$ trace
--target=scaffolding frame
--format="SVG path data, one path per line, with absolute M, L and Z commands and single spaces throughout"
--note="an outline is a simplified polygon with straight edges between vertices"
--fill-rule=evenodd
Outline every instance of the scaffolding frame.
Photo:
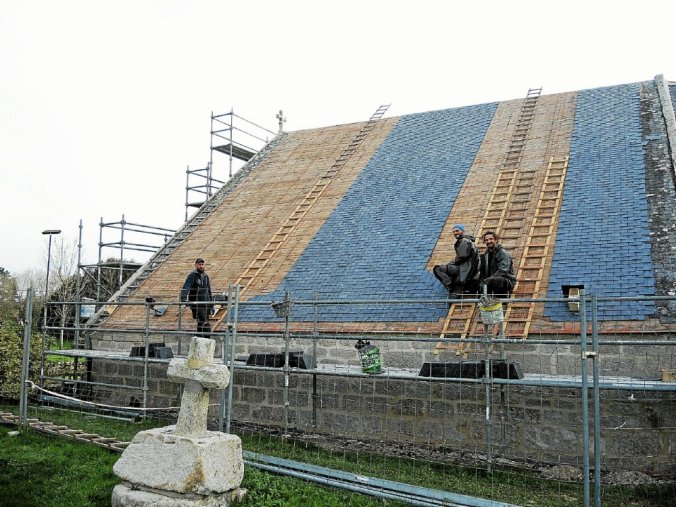
M 96 285 L 96 297 L 91 303 L 96 306 L 105 303 L 112 294 L 103 294 L 104 290 L 103 279 L 106 272 L 112 270 L 117 271 L 117 288 L 121 287 L 124 282 L 126 273 L 132 274 L 142 267 L 143 263 L 125 259 L 125 253 L 132 251 L 151 253 L 155 252 L 163 245 L 139 239 L 144 242 L 129 241 L 125 238 L 130 234 L 143 238 L 150 236 L 155 238 L 159 236 L 163 237 L 165 243 L 175 234 L 175 230 L 166 228 L 136 223 L 127 221 L 123 213 L 120 221 L 105 222 L 101 216 L 99 227 L 98 259 L 95 264 L 87 264 L 82 262 L 82 246 L 83 220 L 79 224 L 78 255 L 77 263 L 78 271 L 76 290 L 76 299 L 80 302 L 76 307 L 75 315 L 76 329 L 74 347 L 80 347 L 80 319 L 82 315 L 83 298 L 81 280 L 86 277 L 92 278 Z M 110 249 L 119 252 L 114 261 L 106 261 L 104 252 Z M 119 237 L 103 240 L 107 230 L 119 231 Z M 93 278 L 91 270 L 95 270 L 97 278 Z M 88 344 L 84 344 L 85 348 L 88 348 Z
M 274 137 L 276 133 L 241 116 L 235 114 L 232 108 L 229 113 L 219 114 L 211 113 L 210 144 L 210 157 L 205 167 L 194 169 L 187 166 L 186 177 L 185 220 L 188 220 L 190 208 L 199 208 L 219 190 L 233 175 L 239 168 L 234 166 L 235 160 L 246 163 L 268 143 L 270 136 Z M 214 168 L 214 152 L 220 153 L 228 157 L 228 172 L 227 177 L 216 178 Z M 280 132 L 283 123 L 280 118 Z

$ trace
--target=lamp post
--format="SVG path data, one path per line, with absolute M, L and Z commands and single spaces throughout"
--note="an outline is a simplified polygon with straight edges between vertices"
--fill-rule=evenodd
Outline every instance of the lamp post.
M 45 291 L 43 299 L 43 325 L 42 342 L 41 365 L 41 383 L 44 383 L 44 365 L 45 353 L 44 353 L 46 337 L 47 315 L 47 304 L 49 281 L 51 253 L 52 236 L 60 234 L 62 230 L 51 229 L 42 231 L 42 235 L 49 235 L 48 249 L 47 270 L 46 276 Z

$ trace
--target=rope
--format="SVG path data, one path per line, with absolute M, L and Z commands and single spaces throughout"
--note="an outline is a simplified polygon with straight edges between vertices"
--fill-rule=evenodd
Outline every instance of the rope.
M 102 408 L 115 409 L 129 411 L 134 411 L 147 412 L 158 411 L 177 410 L 181 407 L 147 408 L 137 407 L 120 406 L 97 403 L 65 395 L 57 392 L 42 388 L 30 380 L 26 382 L 30 384 L 31 388 L 53 396 L 59 398 L 95 407 Z

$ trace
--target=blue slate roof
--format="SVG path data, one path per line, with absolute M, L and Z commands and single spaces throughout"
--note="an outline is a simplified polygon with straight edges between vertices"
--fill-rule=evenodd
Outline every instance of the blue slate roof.
M 293 298 L 310 300 L 316 290 L 320 299 L 351 300 L 421 298 L 443 298 L 447 293 L 425 267 L 493 116 L 498 104 L 493 103 L 403 116 L 363 170 L 271 297 L 279 301 L 287 289 Z M 321 308 L 317 319 L 327 322 L 435 321 L 443 317 L 447 310 L 446 305 L 338 305 Z M 271 311 L 266 307 L 243 307 L 239 317 L 241 321 L 264 321 L 270 319 Z M 313 315 L 310 307 L 294 306 L 294 320 L 312 320 Z
M 631 84 L 583 91 L 578 94 L 570 155 L 554 255 L 549 283 L 549 297 L 562 297 L 561 286 L 565 284 L 584 284 L 587 292 L 605 296 L 654 295 L 655 289 L 648 231 L 649 227 L 640 119 L 638 84 Z M 641 320 L 655 312 L 653 303 L 606 303 L 599 308 L 599 319 L 604 320 Z M 549 303 L 544 314 L 554 320 L 579 320 L 563 304 Z
M 447 294 L 426 267 L 428 261 L 498 106 L 494 103 L 402 116 L 401 118 L 273 293 L 253 298 L 257 302 L 282 299 L 287 290 L 294 300 L 312 300 L 315 293 L 320 300 L 354 301 L 358 300 L 441 299 Z M 562 286 L 583 284 L 588 292 L 602 297 L 656 295 L 655 268 L 651 254 L 649 211 L 645 169 L 652 156 L 645 146 L 659 144 L 664 136 L 662 128 L 646 128 L 647 115 L 641 110 L 641 85 L 655 90 L 653 82 L 645 82 L 586 90 L 577 94 L 569 162 L 548 289 L 548 297 L 562 297 Z M 320 306 L 316 318 L 322 322 L 436 322 L 447 314 L 445 304 L 400 304 L 372 305 L 366 304 Z M 599 307 L 599 320 L 637 321 L 656 314 L 653 302 L 606 302 Z M 268 305 L 243 306 L 239 317 L 242 322 L 268 322 L 273 315 Z M 565 303 L 547 303 L 544 315 L 554 321 L 578 321 L 579 315 L 571 313 Z M 293 321 L 312 321 L 315 316 L 312 306 L 294 306 Z M 671 85 L 670 94 L 676 105 L 676 86 Z

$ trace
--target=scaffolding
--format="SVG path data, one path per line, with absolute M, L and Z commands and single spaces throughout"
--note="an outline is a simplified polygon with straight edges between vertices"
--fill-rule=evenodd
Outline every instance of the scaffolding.
M 238 115 L 231 109 L 230 113 L 218 114 L 211 114 L 211 127 L 210 158 L 205 167 L 194 169 L 187 165 L 186 176 L 185 220 L 188 220 L 190 208 L 199 208 L 221 188 L 227 182 L 225 176 L 216 176 L 220 171 L 214 169 L 214 151 L 227 156 L 228 166 L 227 180 L 232 178 L 233 174 L 267 144 L 270 136 L 274 137 L 276 133 Z M 281 132 L 284 119 L 281 110 L 277 116 Z
M 524 364 L 523 371 L 500 370 L 500 362 L 485 355 L 483 361 L 464 363 L 468 369 L 431 368 L 451 363 L 423 363 L 428 349 L 438 339 L 435 335 L 384 328 L 380 334 L 346 334 L 321 331 L 322 308 L 335 307 L 335 301 L 285 299 L 287 311 L 279 312 L 279 301 L 241 301 L 239 287 L 229 287 L 226 331 L 209 333 L 216 342 L 216 357 L 231 370 L 231 382 L 214 405 L 220 432 L 232 425 L 258 439 L 265 434 L 282 434 L 286 438 L 339 443 L 336 451 L 374 449 L 381 454 L 401 455 L 402 449 L 414 456 L 462 464 L 467 456 L 477 471 L 526 474 L 535 462 L 545 471 L 562 465 L 579 473 L 578 505 L 590 505 L 592 493 L 600 506 L 603 473 L 646 471 L 667 477 L 672 465 L 668 443 L 674 431 L 669 418 L 676 390 L 672 377 L 645 376 L 667 366 L 673 375 L 674 343 L 670 332 L 639 335 L 600 331 L 599 309 L 606 305 L 673 300 L 674 296 L 640 296 L 605 298 L 580 293 L 579 329 L 527 340 L 491 336 L 486 325 L 482 335 L 471 338 L 479 344 L 501 343 L 510 348 L 511 364 Z M 20 411 L 25 422 L 29 402 L 130 419 L 159 413 L 174 419 L 181 388 L 163 386 L 170 357 L 153 354 L 153 346 L 169 347 L 185 358 L 180 342 L 194 333 L 186 329 L 167 330 L 154 327 L 151 303 L 137 301 L 123 304 L 145 306 L 146 316 L 144 329 L 106 329 L 109 339 L 132 346 L 132 354 L 118 348 L 93 350 L 43 350 L 43 354 L 73 358 L 73 371 L 48 373 L 34 383 L 25 367 L 22 384 L 31 388 L 22 392 Z M 239 308 L 246 306 L 270 306 L 270 318 L 279 324 L 274 332 L 246 332 L 241 326 Z M 353 352 L 355 339 L 377 339 L 386 363 L 379 375 L 370 375 Z M 312 330 L 295 330 L 291 308 L 309 304 L 315 308 Z M 568 304 L 567 298 L 528 299 L 535 304 Z M 397 300 L 398 305 L 441 304 L 445 301 Z M 636 447 L 647 441 L 652 442 L 651 453 L 636 453 Z M 26 326 L 31 327 L 30 301 L 26 313 Z M 86 370 L 78 371 L 77 360 L 87 362 Z M 617 426 L 601 424 L 601 420 L 622 422 Z M 340 302 L 360 306 L 363 300 Z M 307 347 L 312 353 L 290 352 Z M 27 348 L 30 332 L 23 339 Z
M 143 262 L 124 258 L 130 251 L 135 252 L 154 253 L 176 233 L 171 229 L 128 222 L 123 214 L 120 221 L 106 222 L 101 217 L 99 225 L 98 259 L 95 264 L 87 264 L 82 262 L 82 244 L 83 224 L 81 219 L 79 225 L 78 258 L 77 262 L 79 275 L 77 278 L 76 299 L 89 304 L 78 304 L 75 313 L 75 321 L 79 324 L 81 318 L 89 318 L 94 311 L 96 307 L 108 300 L 119 287 L 142 266 Z M 95 285 L 95 298 L 84 297 L 82 283 L 84 279 Z M 79 347 L 79 333 L 76 333 L 74 346 Z M 158 243 L 157 238 L 162 238 L 162 243 Z M 114 254 L 108 255 L 112 248 Z

